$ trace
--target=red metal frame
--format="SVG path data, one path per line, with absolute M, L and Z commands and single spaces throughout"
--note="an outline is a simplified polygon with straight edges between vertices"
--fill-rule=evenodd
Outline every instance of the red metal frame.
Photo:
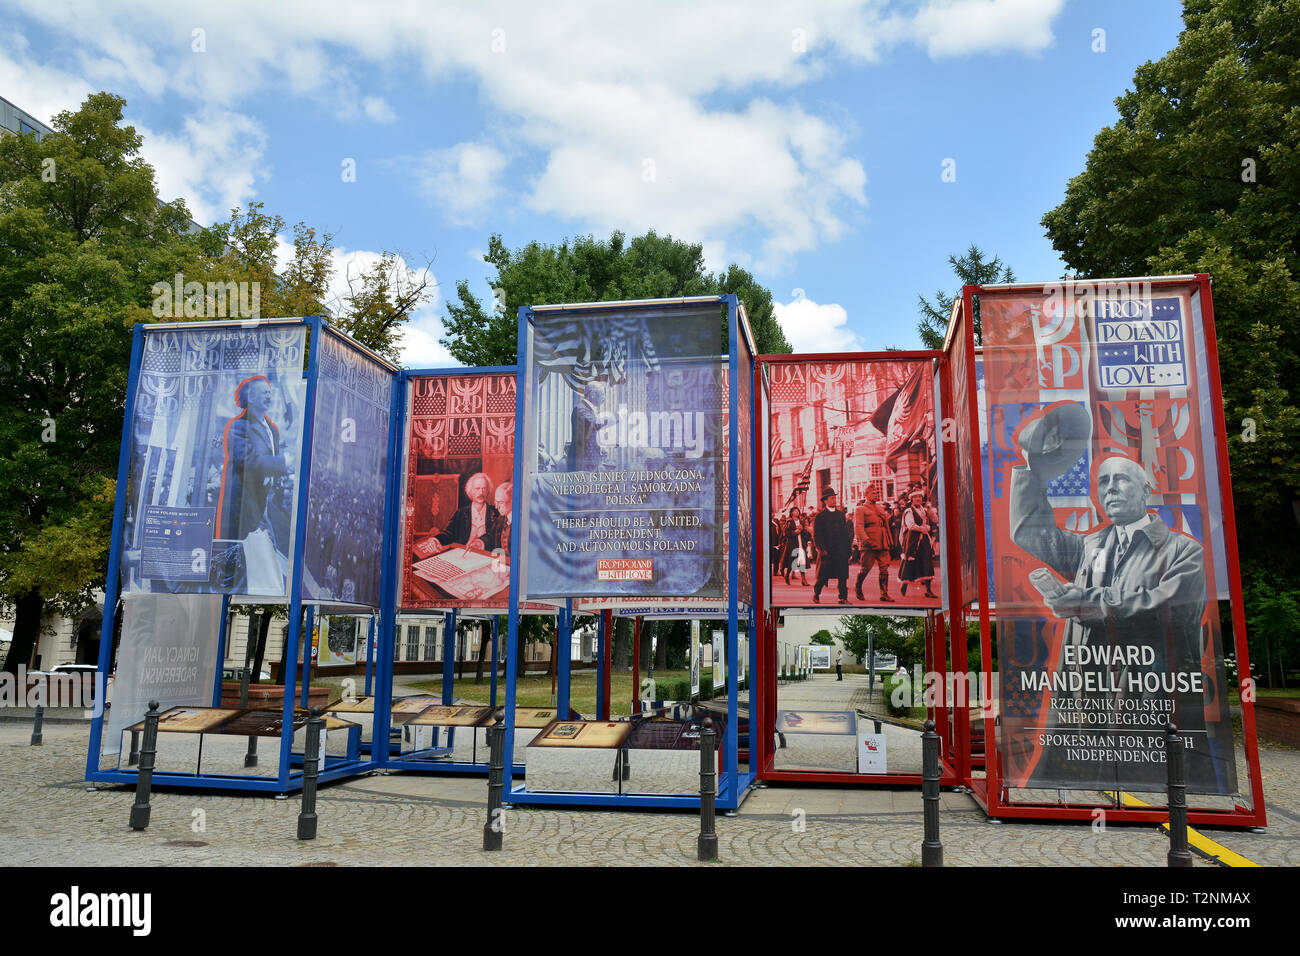
M 1219 362 L 1211 292 L 1211 276 L 1203 273 L 1183 278 L 1098 279 L 1092 284 L 1108 284 L 1120 281 L 1144 281 L 1153 289 L 1177 289 L 1187 294 L 1189 303 L 1198 295 L 1202 315 L 1201 330 L 1206 348 L 1208 384 L 1212 389 L 1213 427 L 1218 464 L 1224 540 L 1234 641 L 1240 673 L 1250 674 L 1228 454 Z M 963 778 L 978 803 L 994 818 L 1075 821 L 1092 820 L 1095 808 L 1104 807 L 1109 822 L 1151 823 L 1168 817 L 1167 808 L 1116 807 L 1112 804 L 1091 803 L 1059 804 L 1010 803 L 1004 799 L 992 716 L 985 716 L 986 778 L 976 778 L 967 770 Z M 1248 775 L 1250 779 L 1251 809 L 1237 807 L 1227 810 L 1188 807 L 1188 821 L 1193 824 L 1244 827 L 1266 826 L 1266 818 L 1253 701 L 1240 698 Z M 992 682 L 987 599 L 987 546 L 983 532 L 984 505 L 981 468 L 975 468 L 980 594 L 981 680 Z M 986 292 L 982 285 L 964 286 L 961 304 L 967 317 L 972 316 L 973 296 Z M 973 436 L 978 436 L 978 409 L 976 389 L 972 386 L 968 411 Z M 969 351 L 968 382 L 974 384 L 973 324 L 967 321 Z M 968 746 L 957 750 L 959 758 L 970 755 Z M 951 527 L 956 515 L 949 515 Z M 1004 291 L 994 287 L 988 292 Z
M 757 658 L 761 672 L 753 676 L 761 692 L 751 696 L 751 747 L 757 758 L 751 766 L 760 780 L 809 783 L 826 783 L 844 786 L 878 786 L 921 785 L 921 774 L 866 774 L 846 772 L 782 771 L 774 769 L 775 754 L 773 735 L 764 728 L 774 727 L 777 708 L 777 677 L 776 654 L 778 609 L 767 606 L 764 578 L 755 580 L 756 619 L 766 623 L 758 629 L 762 641 Z M 760 458 L 765 444 L 762 439 L 769 424 L 760 400 L 764 387 L 763 364 L 923 360 L 944 362 L 944 353 L 936 350 L 778 354 L 755 356 L 754 471 L 754 527 L 768 527 L 766 474 Z M 940 728 L 942 742 L 941 785 L 952 787 L 963 782 L 953 758 L 955 749 L 950 735 L 944 737 L 944 728 Z M 935 673 L 937 661 L 932 640 L 926 640 L 925 659 L 927 673 Z M 940 682 L 939 705 L 930 716 L 941 715 L 945 728 L 947 710 L 944 685 Z M 761 556 L 756 554 L 755 571 L 768 579 L 768 547 Z M 945 490 L 951 489 L 952 481 L 945 478 Z M 941 560 L 951 560 L 946 553 Z
M 959 664 L 964 671 L 967 658 L 965 619 L 961 588 L 960 557 L 960 535 L 958 522 L 956 466 L 955 449 L 946 449 L 943 456 L 945 516 L 947 531 L 945 542 L 947 552 L 944 557 L 948 588 L 946 607 L 941 617 L 941 630 L 944 634 L 944 672 L 945 679 Z M 970 785 L 971 763 L 969 723 L 969 704 L 964 695 L 960 700 L 948 701 L 946 682 L 940 696 L 946 725 L 951 714 L 949 737 L 955 775 L 960 782 Z M 951 361 L 951 341 L 946 339 L 941 361 L 940 388 L 944 422 L 955 419 Z M 949 340 L 957 317 L 963 315 L 963 303 L 960 299 L 955 305 L 949 324 Z M 952 650 L 951 657 L 946 654 L 950 641 Z

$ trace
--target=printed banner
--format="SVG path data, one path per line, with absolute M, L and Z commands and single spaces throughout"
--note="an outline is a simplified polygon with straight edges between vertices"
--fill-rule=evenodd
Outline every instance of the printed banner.
M 311 601 L 379 607 L 385 494 L 388 471 L 388 451 L 395 373 L 327 329 L 319 342 L 318 368 L 304 558 L 303 599 Z
M 973 436 L 969 414 L 971 390 L 978 386 L 971 380 L 969 364 L 972 353 L 972 341 L 970 337 L 969 318 L 960 310 L 955 313 L 949 360 L 955 432 L 952 451 L 954 456 L 954 491 L 958 538 L 960 603 L 963 607 L 978 599 L 978 550 L 976 538 L 976 522 L 974 488 L 975 451 L 972 443 L 978 436 Z
M 180 705 L 211 706 L 219 661 L 217 651 L 223 599 L 218 595 L 133 594 L 124 599 L 121 645 L 119 649 L 112 705 L 105 716 L 105 728 L 101 741 L 101 755 L 120 754 L 124 729 L 144 718 L 150 700 L 158 700 L 161 710 Z
M 135 391 L 126 497 L 122 573 L 122 592 L 223 593 L 284 599 L 291 564 L 296 490 L 299 479 L 305 388 L 303 376 L 305 326 L 270 324 L 252 326 L 145 329 L 142 363 Z
M 529 513 L 524 580 L 528 598 L 549 599 L 586 596 L 725 597 L 727 380 L 720 306 L 713 304 L 692 308 L 645 307 L 593 312 L 537 311 L 532 322 L 530 345 L 529 451 L 525 456 Z
M 991 512 L 991 564 L 998 619 L 1001 718 L 999 744 L 1009 787 L 1164 791 L 1166 777 L 1163 728 L 1172 720 L 1185 740 L 1189 791 L 1229 795 L 1236 791 L 1235 761 L 1217 601 L 1207 515 L 1217 522 L 1220 500 L 1208 493 L 1202 440 L 1213 426 L 1201 416 L 1203 393 L 1211 390 L 1196 343 L 1199 335 L 1188 288 L 1154 294 L 1146 284 L 1111 283 L 1075 298 L 1072 286 L 1045 288 L 1041 294 L 1011 290 L 981 294 Z
M 817 604 L 926 608 L 939 607 L 940 531 L 933 379 L 930 361 L 863 360 L 859 361 L 773 363 L 770 367 L 769 431 L 770 463 L 768 558 L 774 607 L 810 607 Z
M 515 448 L 516 374 L 509 372 L 422 376 L 411 379 L 408 413 L 401 602 L 402 608 L 504 608 L 508 598 L 513 474 Z

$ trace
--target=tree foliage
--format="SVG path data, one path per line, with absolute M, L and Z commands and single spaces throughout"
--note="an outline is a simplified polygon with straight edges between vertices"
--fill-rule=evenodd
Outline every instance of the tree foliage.
M 949 255 L 948 260 L 958 280 L 958 285 L 1015 282 L 1015 276 L 1011 269 L 997 256 L 988 261 L 983 251 L 972 242 L 964 256 Z M 936 291 L 933 301 L 918 293 L 919 319 L 917 329 L 924 348 L 937 350 L 942 348 L 955 297 L 941 289 Z M 975 342 L 978 346 L 982 341 L 977 302 L 973 319 Z
M 1116 100 L 1120 118 L 1097 135 L 1083 171 L 1070 181 L 1063 202 L 1042 218 L 1049 237 L 1068 265 L 1082 275 L 1096 277 L 1207 272 L 1211 275 L 1240 554 L 1246 565 L 1276 573 L 1293 585 L 1300 580 L 1300 551 L 1294 507 L 1300 495 L 1300 409 L 1296 408 L 1300 373 L 1300 329 L 1291 317 L 1300 314 L 1300 25 L 1300 0 L 1186 0 L 1179 44 L 1164 57 L 1137 68 L 1132 87 Z
M 868 653 L 869 645 L 878 654 L 893 654 L 905 666 L 910 667 L 913 662 L 924 662 L 924 624 L 922 618 L 867 615 L 847 615 L 840 618 L 840 625 L 835 634 L 847 651 L 869 666 Z
M 770 291 L 758 284 L 748 271 L 734 264 L 718 274 L 705 272 L 702 247 L 651 232 L 629 240 L 617 230 L 606 241 L 583 235 L 553 246 L 534 241 L 511 251 L 497 233 L 491 236 L 485 260 L 497 270 L 491 281 L 487 306 L 470 290 L 467 279 L 456 282 L 456 301 L 448 301 L 443 344 L 459 360 L 471 366 L 513 365 L 517 358 L 518 308 L 531 305 L 676 297 L 735 293 L 745 306 L 758 353 L 787 353 L 792 350 L 775 318 Z
M 0 462 L 0 599 L 19 608 L 10 659 L 27 657 L 48 597 L 58 609 L 74 610 L 88 601 L 106 555 L 130 344 L 129 313 L 151 302 L 151 285 L 197 251 L 197 240 L 187 235 L 188 217 L 183 203 L 159 204 L 151 169 L 140 156 L 141 139 L 133 127 L 121 125 L 124 100 L 107 93 L 93 94 L 78 112 L 62 112 L 52 120 L 53 132 L 39 140 L 31 134 L 0 139 L 0 443 L 6 451 Z
M 395 359 L 399 326 L 430 293 L 427 271 L 417 275 L 388 252 L 356 276 L 343 301 L 330 301 L 334 238 L 301 223 L 293 229 L 293 255 L 277 273 L 276 252 L 285 223 L 255 204 L 208 230 L 194 227 L 183 201 L 161 203 L 152 170 L 140 155 L 142 139 L 133 127 L 123 124 L 124 99 L 109 93 L 96 93 L 76 111 L 58 114 L 44 138 L 30 134 L 0 138 L 0 447 L 0 602 L 15 607 L 15 636 L 5 668 L 27 661 L 46 611 L 78 614 L 104 579 L 134 323 L 234 317 L 234 303 L 212 299 L 209 284 L 257 283 L 261 316 L 323 315 L 373 349 Z M 155 314 L 156 286 L 172 287 L 177 276 L 202 288 L 160 315 Z

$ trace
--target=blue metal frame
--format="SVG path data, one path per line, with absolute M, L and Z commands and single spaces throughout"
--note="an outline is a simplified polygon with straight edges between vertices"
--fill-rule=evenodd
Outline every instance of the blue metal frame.
M 738 475 L 740 440 L 737 427 L 739 404 L 739 300 L 734 294 L 718 296 L 716 301 L 728 309 L 729 414 L 732 426 L 728 431 L 729 528 L 728 533 L 728 718 L 725 736 L 721 739 L 717 806 L 727 810 L 737 808 L 757 776 L 754 770 L 738 773 L 737 666 L 739 622 L 738 578 Z M 519 565 L 524 556 L 520 552 L 520 501 L 527 497 L 522 474 L 527 445 L 528 414 L 530 410 L 528 329 L 536 314 L 531 307 L 520 307 L 517 344 L 517 376 L 516 449 L 513 504 L 511 576 L 509 598 L 510 647 L 515 647 L 520 601 Z M 509 802 L 523 804 L 652 808 L 699 808 L 699 797 L 689 795 L 623 794 L 527 791 L 526 786 L 514 786 L 508 769 L 504 781 Z M 507 752 L 513 752 L 514 738 L 516 655 L 508 655 L 505 723 Z M 569 649 L 566 645 L 564 656 L 557 663 L 557 705 L 569 703 Z M 606 643 L 612 636 L 605 633 L 603 613 L 597 612 L 599 668 L 606 667 Z M 696 305 L 708 300 L 698 299 L 694 302 L 652 301 L 634 303 L 626 308 Z M 571 621 L 572 601 L 568 601 L 560 617 L 565 634 Z M 751 686 L 758 641 L 749 640 Z M 603 683 L 597 675 L 597 711 L 603 713 Z M 614 302 L 574 307 L 574 311 L 618 306 Z M 744 372 L 752 375 L 753 344 L 746 328 L 751 364 Z M 747 606 L 746 613 L 752 621 L 753 608 Z
M 110 671 L 117 607 L 120 594 L 120 563 L 124 532 L 125 511 L 135 401 L 142 361 L 144 344 L 144 324 L 135 324 L 133 333 L 118 467 L 115 504 L 112 525 L 101 629 L 98 669 L 105 677 Z M 106 779 L 101 773 L 116 773 L 121 771 L 101 771 L 99 767 L 103 728 L 106 711 L 98 706 L 92 719 L 87 758 L 86 776 L 87 780 Z
M 385 676 L 376 682 L 372 740 L 388 740 L 391 729 L 391 710 L 394 661 L 398 639 L 396 627 L 400 604 L 398 569 L 402 560 L 399 533 L 406 467 L 394 468 L 393 505 L 391 511 L 392 527 L 385 530 L 385 540 L 389 542 L 384 571 L 392 570 L 392 584 L 384 590 L 392 602 L 392 624 L 385 629 L 389 646 L 382 655 L 386 666 Z M 491 374 L 507 374 L 517 371 L 511 366 L 402 369 L 400 380 L 400 408 L 395 415 L 395 460 L 404 464 L 406 425 L 408 414 L 410 381 L 416 377 Z M 471 773 L 488 775 L 489 763 L 458 763 L 411 759 L 390 753 L 385 746 L 380 762 L 386 769 L 441 773 Z M 450 705 L 454 697 L 454 654 L 457 612 L 454 608 L 444 612 L 442 702 Z M 498 677 L 496 669 L 498 634 L 497 618 L 494 614 L 492 621 L 493 658 L 490 705 L 496 707 Z M 453 729 L 447 728 L 448 746 L 454 741 Z M 522 773 L 522 765 L 515 770 Z
M 294 772 L 292 720 L 297 693 L 298 646 L 302 636 L 303 603 L 300 596 L 305 555 L 306 509 L 310 473 L 320 343 L 324 334 L 334 334 L 343 344 L 374 359 L 374 355 L 347 336 L 330 328 L 320 316 L 264 320 L 258 324 L 306 326 L 309 344 L 303 426 L 303 450 L 299 467 L 302 479 L 297 490 L 294 556 L 289 593 L 289 632 L 286 636 L 284 671 L 285 688 L 279 771 L 275 778 L 234 774 L 154 773 L 154 785 L 252 792 L 287 792 L 301 787 L 301 771 Z M 117 490 L 110 544 L 99 661 L 102 673 L 110 668 L 117 605 L 121 595 L 121 570 L 128 476 L 132 450 L 132 429 L 146 333 L 161 330 L 163 324 L 138 324 L 134 327 L 119 458 Z M 136 771 L 98 769 L 105 714 L 92 718 L 85 779 L 92 781 L 131 783 L 138 777 Z M 344 758 L 328 761 L 318 780 L 323 782 L 354 776 L 376 766 L 376 754 L 369 761 Z M 214 682 L 214 702 L 220 704 L 220 670 L 227 642 L 229 595 L 223 595 L 218 645 L 218 677 Z M 374 679 L 391 684 L 391 665 L 384 669 L 382 660 L 374 660 L 371 640 L 367 640 L 367 693 Z M 391 544 L 394 535 L 390 524 L 397 501 L 390 483 L 383 537 Z M 227 321 L 164 324 L 175 329 L 230 328 Z M 390 414 L 389 461 L 396 461 L 398 414 Z M 388 595 L 393 561 L 386 557 L 381 566 L 381 590 Z M 310 655 L 304 652 L 302 690 L 304 704 L 308 698 Z M 402 389 L 394 389 L 393 412 L 397 412 Z M 394 367 L 395 382 L 401 382 L 401 372 Z M 371 635 L 377 625 L 372 608 Z M 309 620 L 314 611 L 313 605 L 307 605 Z M 380 618 L 386 612 L 381 597 Z M 399 471 L 393 467 L 389 480 Z
M 307 495 L 310 479 L 314 434 L 315 402 L 319 371 L 319 347 L 325 323 L 318 315 L 310 318 L 309 332 L 311 345 L 308 361 L 303 432 L 303 450 L 299 467 L 302 478 L 299 482 L 294 530 L 294 553 L 289 594 L 289 621 L 285 642 L 282 675 L 284 686 L 279 772 L 281 786 L 287 786 L 290 778 L 293 736 L 292 729 L 296 696 L 290 689 L 290 680 L 297 681 L 298 651 L 301 640 L 303 609 L 301 595 L 306 533 Z M 303 654 L 309 658 L 309 651 Z

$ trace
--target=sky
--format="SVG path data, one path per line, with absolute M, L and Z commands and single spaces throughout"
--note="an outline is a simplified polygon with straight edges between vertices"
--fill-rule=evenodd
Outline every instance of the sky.
M 1113 100 L 1130 87 L 1135 68 L 1176 46 L 1182 11 L 1177 0 L 655 0 L 647 2 L 455 3 L 410 0 L 83 4 L 58 0 L 10 0 L 0 12 L 0 95 L 45 121 L 102 88 L 123 96 L 164 199 L 184 198 L 196 222 L 211 224 L 247 202 L 335 235 L 337 285 L 388 249 L 431 274 L 438 292 L 412 320 L 402 346 L 412 368 L 455 365 L 438 338 L 458 279 L 490 304 L 490 268 L 480 258 L 494 232 L 510 247 L 588 234 L 657 232 L 702 245 L 710 271 L 738 262 L 771 290 L 784 331 L 798 352 L 916 348 L 917 296 L 959 290 L 947 258 L 975 243 L 1026 281 L 1054 279 L 1065 269 L 1039 224 L 1084 165 L 1095 134 L 1117 118 Z

